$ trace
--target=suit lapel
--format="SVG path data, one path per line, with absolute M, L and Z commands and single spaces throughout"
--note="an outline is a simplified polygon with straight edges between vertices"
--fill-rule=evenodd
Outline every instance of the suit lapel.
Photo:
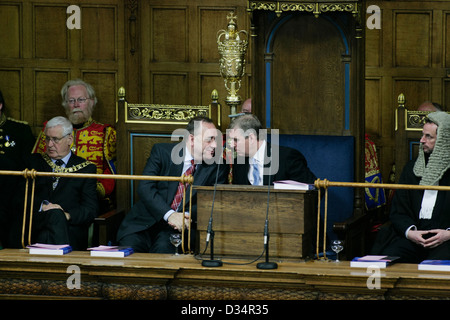
M 185 146 L 182 147 L 179 153 L 180 158 L 183 159 L 183 161 L 179 164 L 177 164 L 173 163 L 172 159 L 167 159 L 167 161 L 170 161 L 170 167 L 168 176 L 174 176 L 178 177 L 181 176 L 183 169 L 184 163 L 184 154 Z M 176 182 L 168 182 L 167 199 L 169 204 L 170 203 L 171 203 L 177 191 L 178 186 L 179 182 L 175 181 Z

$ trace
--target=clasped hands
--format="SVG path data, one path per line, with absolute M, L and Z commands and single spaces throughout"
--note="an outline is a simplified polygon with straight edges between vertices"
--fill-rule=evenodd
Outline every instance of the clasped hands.
M 419 230 L 409 230 L 407 236 L 408 239 L 417 244 L 425 248 L 434 248 L 438 246 L 444 242 L 450 240 L 450 231 L 442 229 L 434 229 L 430 230 L 423 231 Z
M 66 213 L 63 208 L 58 204 L 51 203 L 47 201 L 45 201 L 42 205 L 42 211 L 45 211 L 53 209 L 59 209 L 63 211 L 65 215 L 67 220 L 70 220 L 70 215 L 67 211 Z
M 188 212 L 183 213 L 181 212 L 174 212 L 169 216 L 168 220 L 168 224 L 176 230 L 181 232 L 183 228 L 183 216 L 184 218 L 184 222 L 185 228 L 189 227 L 190 216 Z

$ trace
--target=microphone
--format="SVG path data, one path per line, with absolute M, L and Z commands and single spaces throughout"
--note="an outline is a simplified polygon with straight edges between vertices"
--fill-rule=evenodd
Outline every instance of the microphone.
M 212 224 L 213 218 L 212 220 L 212 215 L 211 215 L 208 223 L 207 232 L 206 241 L 206 245 L 208 245 L 210 238 L 210 237 L 212 230 Z
M 216 178 L 214 186 L 213 197 L 212 206 L 209 220 L 208 225 L 206 239 L 206 247 L 208 246 L 209 242 L 211 242 L 210 251 L 210 260 L 202 260 L 202 266 L 207 267 L 219 267 L 223 265 L 222 261 L 220 260 L 215 260 L 214 257 L 214 232 L 212 227 L 213 221 L 213 214 L 216 191 L 216 188 L 218 180 L 219 171 L 220 163 L 220 159 L 219 159 L 217 167 Z
M 264 230 L 264 249 L 266 254 L 265 261 L 266 262 L 261 262 L 257 264 L 257 268 L 260 269 L 277 269 L 278 265 L 274 262 L 269 262 L 269 237 L 270 239 L 269 230 L 269 208 L 270 196 L 271 174 L 271 167 L 269 167 L 268 184 L 268 194 L 267 203 L 266 216 Z

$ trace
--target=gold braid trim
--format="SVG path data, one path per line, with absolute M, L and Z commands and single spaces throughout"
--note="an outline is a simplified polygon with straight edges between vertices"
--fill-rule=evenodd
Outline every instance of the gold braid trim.
M 47 154 L 43 153 L 42 152 L 42 157 L 53 170 L 53 172 L 58 173 L 72 173 L 82 169 L 93 163 L 87 160 L 86 161 L 74 166 L 64 168 L 53 163 L 49 156 Z

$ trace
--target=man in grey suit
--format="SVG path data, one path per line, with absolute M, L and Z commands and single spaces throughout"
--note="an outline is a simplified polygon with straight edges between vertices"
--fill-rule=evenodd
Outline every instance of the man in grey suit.
M 170 233 L 181 232 L 183 225 L 183 219 L 185 219 L 185 227 L 189 226 L 189 219 L 191 219 L 191 247 L 195 242 L 196 206 L 196 192 L 194 188 L 193 193 L 191 207 L 192 212 L 182 212 L 183 201 L 179 201 L 179 205 L 174 203 L 179 185 L 179 181 L 142 181 L 138 188 L 138 194 L 140 199 L 126 216 L 119 229 L 117 239 L 120 245 L 131 246 L 135 252 L 166 253 L 171 253 L 175 250 L 169 239 Z M 191 168 L 193 159 L 194 165 L 194 185 L 214 185 L 217 177 L 217 184 L 225 183 L 227 174 L 227 165 L 217 163 L 221 157 L 221 153 L 216 151 L 218 135 L 220 133 L 215 127 L 211 119 L 204 117 L 196 117 L 190 121 L 186 128 L 186 134 L 182 142 L 177 144 L 169 143 L 154 144 L 142 175 L 157 176 L 180 176 Z M 186 190 L 186 211 L 189 207 L 189 186 Z

